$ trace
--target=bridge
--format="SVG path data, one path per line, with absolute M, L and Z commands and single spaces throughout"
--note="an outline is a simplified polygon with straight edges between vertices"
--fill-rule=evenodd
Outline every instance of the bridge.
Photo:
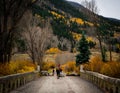
M 68 76 L 62 77 L 59 79 L 57 79 L 56 75 L 54 76 L 39 76 L 37 71 L 33 72 L 31 72 L 22 74 L 18 74 L 2 77 L 0 79 L 0 93 L 120 93 L 120 79 L 117 79 L 106 76 L 93 72 L 85 71 L 86 72 L 81 72 L 81 75 L 79 76 Z
M 49 76 L 45 77 L 42 77 L 31 82 L 20 88 L 16 90 L 11 92 L 12 93 L 104 93 L 94 85 L 89 82 L 84 80 L 79 77 L 67 76 L 69 77 L 62 77 L 58 79 L 57 78 L 56 76 Z

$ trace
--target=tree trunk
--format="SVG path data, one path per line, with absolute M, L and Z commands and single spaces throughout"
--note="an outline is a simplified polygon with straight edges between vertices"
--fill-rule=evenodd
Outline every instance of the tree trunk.
M 4 61 L 4 53 L 3 55 L 2 51 L 0 51 L 0 63 L 3 63 Z
M 74 51 L 74 49 L 75 41 L 72 41 L 71 39 L 71 48 L 70 52 L 73 53 Z
M 6 52 L 2 52 L 2 54 L 0 51 L 0 63 L 4 63 L 8 62 L 8 56 Z
M 109 44 L 109 48 L 110 58 L 110 62 L 112 62 L 112 46 L 113 45 Z
M 102 43 L 100 37 L 98 36 L 99 39 L 98 39 L 100 47 L 102 59 L 103 62 L 107 61 L 106 60 L 105 49 L 103 49 Z
M 9 47 L 7 39 L 8 40 L 9 33 L 8 35 L 9 32 L 7 26 L 8 28 L 8 14 L 7 16 L 5 1 L 4 4 L 4 9 L 3 17 L 1 16 L 0 20 L 1 18 L 0 23 L 0 27 L 1 27 L 3 28 L 0 28 L 1 31 L 0 36 L 0 45 L 1 43 L 0 52 L 0 61 L 1 63 L 5 63 L 9 61 L 8 59 L 11 59 L 7 57 L 10 57 L 8 51 L 6 50 L 9 50 Z M 1 19 L 2 17 L 3 19 L 4 20 Z M 2 26 L 3 23 L 3 27 Z
M 32 57 L 31 57 L 34 64 L 35 64 L 35 58 L 36 60 L 34 52 L 32 50 L 32 55 L 31 53 Z

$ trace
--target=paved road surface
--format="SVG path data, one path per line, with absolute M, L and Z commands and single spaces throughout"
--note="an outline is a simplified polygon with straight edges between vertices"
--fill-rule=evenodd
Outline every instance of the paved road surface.
M 72 77 L 74 76 L 66 77 L 62 77 L 59 79 L 56 78 L 56 76 L 45 76 L 47 77 L 42 77 L 36 80 L 31 82 L 20 88 L 16 90 L 11 92 L 12 93 L 103 93 L 102 91 L 92 84 L 84 80 L 79 77 Z

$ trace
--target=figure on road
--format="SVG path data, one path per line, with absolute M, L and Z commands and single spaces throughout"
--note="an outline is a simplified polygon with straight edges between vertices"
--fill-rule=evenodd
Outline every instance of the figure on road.
M 58 80 L 60 76 L 60 69 L 58 68 L 56 68 L 57 78 Z
M 54 68 L 53 70 L 53 77 L 54 75 Z
M 57 79 L 59 79 L 61 70 L 60 65 L 59 63 L 56 69 L 57 77 Z

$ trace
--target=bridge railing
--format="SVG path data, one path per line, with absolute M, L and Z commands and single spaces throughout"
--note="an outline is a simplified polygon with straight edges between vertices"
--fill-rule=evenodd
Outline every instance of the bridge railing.
M 39 75 L 38 71 L 33 71 L 35 72 L 30 72 L 18 74 L 10 75 L 2 77 L 0 77 L 0 93 L 8 93 L 13 90 L 31 81 L 38 77 L 38 73 Z
M 120 93 L 120 79 L 112 78 L 98 73 L 89 71 L 82 71 L 80 75 L 83 79 L 85 79 L 95 84 L 96 85 L 106 93 Z

